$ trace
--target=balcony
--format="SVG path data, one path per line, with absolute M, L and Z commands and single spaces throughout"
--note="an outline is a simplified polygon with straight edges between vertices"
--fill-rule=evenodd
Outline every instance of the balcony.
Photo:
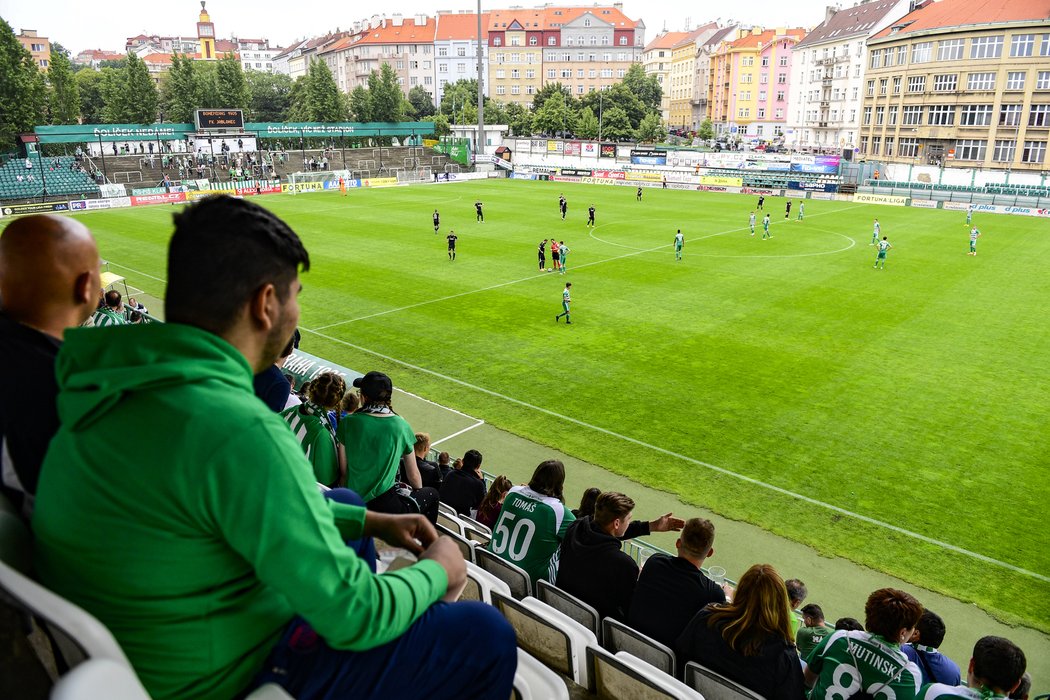
M 821 109 L 825 109 L 830 107 L 830 101 L 826 100 L 820 102 L 820 107 Z
M 821 82 L 823 88 L 824 87 L 831 87 L 833 82 L 831 78 L 824 77 Z

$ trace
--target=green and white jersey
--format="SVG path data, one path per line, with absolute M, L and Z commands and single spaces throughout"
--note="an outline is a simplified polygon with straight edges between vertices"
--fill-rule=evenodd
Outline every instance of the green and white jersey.
M 570 293 L 569 289 L 566 288 L 563 292 L 563 304 L 567 304 L 571 302 Z
M 755 226 L 756 221 L 756 217 L 754 213 L 749 216 L 749 226 L 753 229 Z
M 684 243 L 684 235 L 680 233 L 676 233 L 674 244 L 676 248 L 681 249 Z
M 128 323 L 123 315 L 110 309 L 109 307 L 103 307 L 95 312 L 92 317 L 92 325 L 96 327 L 104 327 L 109 326 L 124 325 Z
M 876 221 L 873 226 L 873 235 L 878 236 L 881 230 L 880 224 Z
M 800 656 L 804 659 L 818 646 L 835 631 L 833 628 L 822 626 L 815 626 L 813 627 L 803 627 L 799 629 L 796 635 L 796 644 Z
M 322 410 L 308 403 L 304 403 L 285 410 L 280 414 L 289 426 L 312 465 L 316 481 L 327 486 L 335 484 L 339 476 L 335 434 Z
M 920 700 L 1005 700 L 1005 696 L 999 696 L 989 692 L 983 693 L 979 690 L 960 685 L 954 686 L 937 683 L 931 683 L 923 687 Z
M 768 231 L 770 220 L 768 214 L 763 220 L 762 222 L 764 229 Z
M 819 677 L 809 695 L 809 700 L 846 700 L 862 690 L 875 696 L 876 700 L 918 700 L 920 692 L 921 673 L 918 667 L 905 656 L 898 645 L 890 645 L 879 637 L 866 632 L 841 630 L 834 632 L 817 647 L 806 660 L 809 670 Z
M 490 551 L 518 566 L 527 572 L 533 582 L 541 579 L 555 581 L 557 566 L 556 554 L 568 528 L 576 520 L 571 511 L 558 499 L 535 492 L 527 486 L 517 486 L 508 492 L 493 530 L 493 537 L 489 545 Z
M 970 233 L 970 241 L 975 243 L 980 234 L 980 233 L 976 227 L 973 227 Z
M 881 240 L 878 244 L 878 251 L 880 256 L 885 256 L 887 251 L 890 247 L 889 242 L 885 240 Z

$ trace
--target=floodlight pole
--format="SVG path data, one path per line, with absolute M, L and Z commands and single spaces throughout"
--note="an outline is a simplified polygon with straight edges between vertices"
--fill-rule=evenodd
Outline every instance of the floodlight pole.
M 478 0 L 477 5 L 477 94 L 478 129 L 475 151 L 475 164 L 477 161 L 477 155 L 479 151 L 483 149 L 484 128 L 483 77 L 482 19 L 481 4 L 481 0 Z

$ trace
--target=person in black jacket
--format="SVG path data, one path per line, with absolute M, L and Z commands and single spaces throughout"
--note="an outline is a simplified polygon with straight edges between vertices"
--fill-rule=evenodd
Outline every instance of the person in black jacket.
M 694 661 L 747 687 L 769 700 L 804 700 L 804 676 L 791 632 L 791 614 L 786 587 L 782 578 L 770 564 L 755 564 L 741 577 L 732 603 L 708 606 L 694 616 L 678 639 L 674 647 L 679 665 Z
M 637 583 L 626 622 L 634 629 L 672 648 L 686 625 L 705 605 L 726 603 L 726 594 L 722 587 L 711 580 L 701 570 L 704 561 L 714 553 L 713 545 L 715 534 L 714 525 L 708 519 L 694 518 L 687 521 L 676 544 L 678 556 L 674 557 L 662 554 L 654 554 L 646 562 Z
M 440 489 L 440 500 L 456 509 L 458 514 L 473 517 L 485 496 L 486 491 L 483 477 L 481 473 L 482 454 L 476 450 L 471 449 L 464 454 L 461 467 L 448 473 L 442 481 Z
M 653 532 L 682 530 L 683 520 L 669 513 L 651 522 L 632 522 L 633 500 L 624 494 L 606 491 L 597 498 L 593 517 L 583 517 L 570 525 L 559 551 L 559 561 L 556 586 L 592 605 L 602 617 L 611 617 L 625 622 L 638 577 L 638 566 L 631 557 L 621 551 L 621 540 L 647 535 Z

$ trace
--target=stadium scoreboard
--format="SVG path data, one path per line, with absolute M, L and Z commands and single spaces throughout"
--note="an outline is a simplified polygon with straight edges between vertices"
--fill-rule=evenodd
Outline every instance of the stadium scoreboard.
M 243 116 L 243 110 L 237 109 L 202 109 L 195 112 L 196 126 L 199 131 L 216 130 L 242 130 L 244 125 Z

